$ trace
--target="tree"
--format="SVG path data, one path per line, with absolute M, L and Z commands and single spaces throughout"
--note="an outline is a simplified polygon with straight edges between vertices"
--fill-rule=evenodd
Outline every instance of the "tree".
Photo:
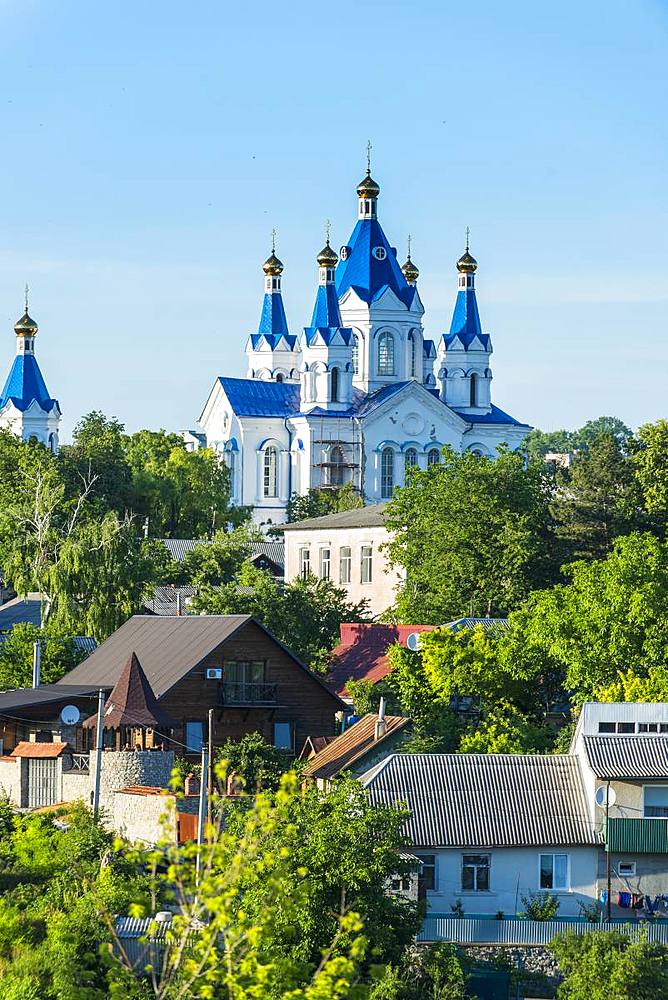
M 660 515 L 664 525 L 668 516 L 668 420 L 664 419 L 652 424 L 647 424 L 640 427 L 637 434 L 637 446 L 633 454 L 633 458 L 637 479 L 641 487 L 646 507 L 649 512 Z
M 642 526 L 641 497 L 630 458 L 625 454 L 617 438 L 610 432 L 602 432 L 589 439 L 588 449 L 577 454 L 570 468 L 560 477 L 561 482 L 553 504 L 553 513 L 558 524 L 557 535 L 564 545 L 564 562 L 580 558 L 599 558 L 610 552 L 615 538 Z
M 300 521 L 306 519 L 363 507 L 364 501 L 355 490 L 352 483 L 347 483 L 340 487 L 333 489 L 310 488 L 305 494 L 293 494 L 288 504 L 287 517 L 288 522 Z
M 513 653 L 519 669 L 528 674 L 555 671 L 562 674 L 565 686 L 577 702 L 596 699 L 600 690 L 618 681 L 619 676 L 631 668 L 638 677 L 648 678 L 652 671 L 665 669 L 667 661 L 666 635 L 668 631 L 668 546 L 652 535 L 635 533 L 617 539 L 609 557 L 591 562 L 577 562 L 565 568 L 568 583 L 535 594 L 510 618 Z
M 102 515 L 113 509 L 121 518 L 135 507 L 135 497 L 132 481 L 132 473 L 125 452 L 125 442 L 124 425 L 114 417 L 108 419 L 99 411 L 93 411 L 82 418 L 74 428 L 72 445 L 62 445 L 59 453 L 58 460 L 68 496 L 76 496 L 80 491 L 82 482 L 92 483 L 89 497 Z
M 41 642 L 41 683 L 54 683 L 84 658 L 86 654 L 76 647 L 73 637 L 60 634 L 51 626 L 42 629 L 30 624 L 16 624 L 0 644 L 0 690 L 4 691 L 16 688 L 29 687 L 32 681 L 34 642 Z
M 258 528 L 245 524 L 228 531 L 220 530 L 215 533 L 210 542 L 203 542 L 187 552 L 182 562 L 176 569 L 174 582 L 186 583 L 196 587 L 213 586 L 231 582 L 240 570 L 242 565 L 251 555 L 252 543 L 263 538 Z
M 392 561 L 406 568 L 406 578 L 397 602 L 399 619 L 408 622 L 441 622 L 464 615 L 503 615 L 522 601 L 532 589 L 548 584 L 557 574 L 552 555 L 553 534 L 547 481 L 538 462 L 526 465 L 521 454 L 502 451 L 495 460 L 468 453 L 459 455 L 447 449 L 442 463 L 414 471 L 408 484 L 395 492 L 384 517 L 392 538 L 387 547 Z
M 560 970 L 565 977 L 559 989 L 559 997 L 565 1000 L 651 1000 L 668 995 L 668 949 L 665 945 L 652 944 L 645 940 L 633 941 L 625 935 L 611 931 L 607 932 L 592 932 L 581 935 L 570 932 L 556 937 L 550 946 L 558 961 Z
M 346 591 L 336 587 L 328 580 L 318 580 L 311 576 L 293 581 L 282 588 L 268 572 L 246 563 L 234 581 L 216 588 L 204 587 L 193 601 L 193 610 L 210 614 L 249 614 L 258 619 L 274 636 L 287 645 L 306 663 L 317 669 L 324 669 L 326 656 L 338 640 L 340 623 L 364 621 L 366 617 L 366 602 L 348 603 Z
M 258 789 L 276 790 L 280 782 L 281 775 L 290 769 L 292 758 L 289 754 L 265 741 L 259 732 L 246 733 L 240 740 L 227 739 L 216 752 L 216 763 L 225 766 L 225 770 L 229 772 L 233 771 L 244 781 L 246 790 L 252 792 Z
M 627 454 L 633 438 L 633 432 L 623 421 L 616 417 L 608 416 L 602 416 L 584 423 L 583 427 L 571 433 L 572 450 L 585 451 L 589 448 L 602 436 L 612 436 L 615 440 L 623 454 Z

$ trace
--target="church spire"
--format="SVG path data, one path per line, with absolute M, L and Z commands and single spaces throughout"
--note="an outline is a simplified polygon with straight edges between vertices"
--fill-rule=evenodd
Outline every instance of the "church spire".
M 272 336 L 277 339 L 283 336 L 288 337 L 288 327 L 282 298 L 281 285 L 281 278 L 284 268 L 283 264 L 275 253 L 276 231 L 272 230 L 272 250 L 270 255 L 265 261 L 262 266 L 265 277 L 264 286 L 264 298 L 258 331 L 258 335 Z
M 380 193 L 380 187 L 376 181 L 371 177 L 371 142 L 367 142 L 367 168 L 366 175 L 358 185 L 357 189 L 358 199 L 358 215 L 360 219 L 375 219 L 377 216 L 377 200 Z
M 317 261 L 319 268 L 319 281 L 314 310 L 311 322 L 311 328 L 337 328 L 342 326 L 337 294 L 335 286 L 335 271 L 338 260 L 338 256 L 330 245 L 329 221 L 326 227 L 326 244 L 317 256 Z
M 28 300 L 29 288 L 26 283 L 25 290 L 25 308 L 23 316 L 18 320 L 14 327 L 17 338 L 17 354 L 32 354 L 34 350 L 34 339 L 38 331 L 38 325 L 30 316 L 28 310 Z
M 413 262 L 411 258 L 411 237 L 409 233 L 407 243 L 407 259 L 402 267 L 402 271 L 409 285 L 415 285 L 419 276 L 419 270 Z

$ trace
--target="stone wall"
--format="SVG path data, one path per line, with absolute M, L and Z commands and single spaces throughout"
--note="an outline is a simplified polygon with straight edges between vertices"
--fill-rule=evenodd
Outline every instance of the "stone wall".
M 0 761 L 0 794 L 7 797 L 14 806 L 22 806 L 21 795 L 21 760 L 12 758 L 2 758 Z
M 89 807 L 91 804 L 91 797 L 92 787 L 89 773 L 81 771 L 67 770 L 63 767 L 61 778 L 61 801 L 66 802 L 81 800 Z
M 102 755 L 102 764 L 100 780 L 100 805 L 110 817 L 114 815 L 114 793 L 122 789 L 138 785 L 168 788 L 172 770 L 174 765 L 174 751 L 132 751 L 104 751 Z M 95 788 L 96 755 L 93 751 L 90 755 L 90 788 Z
M 510 964 L 513 968 L 522 970 L 526 972 L 544 975 L 557 982 L 559 978 L 557 961 L 546 947 L 526 946 L 473 946 L 459 945 L 468 957 L 475 962 L 494 963 L 500 959 Z
M 172 840 L 176 837 L 176 819 L 175 796 L 168 794 L 162 795 L 123 791 L 116 791 L 113 795 L 113 806 L 109 818 L 115 832 L 133 843 L 139 841 L 149 844 L 153 844 L 165 838 Z

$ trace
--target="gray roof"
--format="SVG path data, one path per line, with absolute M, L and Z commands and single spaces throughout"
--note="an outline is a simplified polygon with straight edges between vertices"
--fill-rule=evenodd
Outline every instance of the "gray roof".
M 625 736 L 583 736 L 585 752 L 589 763 L 596 776 L 605 779 L 661 778 L 668 779 L 668 735 L 653 735 L 647 736 L 630 734 Z
M 598 844 L 599 838 L 589 819 L 577 759 L 573 756 L 450 754 L 394 754 L 373 769 L 362 779 L 374 804 L 405 803 L 412 813 L 405 830 L 413 847 L 460 847 L 563 846 Z
M 181 599 L 181 610 L 182 614 L 188 613 L 188 602 L 197 592 L 196 588 L 191 586 L 158 586 L 153 589 L 151 596 L 146 598 L 143 603 L 143 607 L 154 615 L 172 616 L 177 614 L 177 593 Z
M 283 531 L 308 530 L 384 526 L 384 514 L 387 507 L 386 503 L 370 505 L 360 508 L 303 520 L 277 526 L 277 528 Z
M 0 714 L 6 714 L 21 709 L 49 704 L 90 695 L 96 698 L 100 686 L 111 691 L 111 685 L 105 684 L 95 686 L 83 684 L 73 685 L 66 682 L 60 682 L 56 684 L 41 685 L 37 688 L 16 689 L 0 693 Z M 91 712 L 96 707 L 92 704 Z
M 217 647 L 249 622 L 254 623 L 291 656 L 297 667 L 319 684 L 338 705 L 343 706 L 343 702 L 327 688 L 322 678 L 310 671 L 286 646 L 273 636 L 260 622 L 248 615 L 194 615 L 174 616 L 136 615 L 129 619 L 85 660 L 71 670 L 59 684 L 109 685 L 113 687 L 132 652 L 137 654 L 154 694 L 159 699 Z
M 32 624 L 39 627 L 41 623 L 41 609 L 40 594 L 30 593 L 24 596 L 16 597 L 0 606 L 0 631 L 7 631 L 17 624 Z
M 464 628 L 472 628 L 476 626 L 481 625 L 486 632 L 505 632 L 508 628 L 508 618 L 470 617 L 463 617 L 447 623 L 443 626 L 453 632 L 457 632 Z
M 252 542 L 249 544 L 251 560 L 255 560 L 262 556 L 268 558 L 282 570 L 284 566 L 284 541 L 267 540 L 267 541 Z M 167 550 L 171 558 L 178 562 L 183 561 L 187 553 L 191 551 L 197 546 L 210 544 L 210 539 L 164 539 L 160 540 Z
M 208 539 L 159 539 L 167 550 L 172 559 L 178 562 L 182 562 L 187 553 L 199 545 L 204 545 L 208 543 Z

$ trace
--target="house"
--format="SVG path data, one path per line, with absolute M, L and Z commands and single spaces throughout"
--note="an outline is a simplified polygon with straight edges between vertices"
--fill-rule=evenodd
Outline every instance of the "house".
M 30 592 L 24 595 L 13 597 L 0 605 L 0 643 L 11 633 L 15 625 L 28 624 L 40 628 L 42 619 L 43 596 L 36 592 Z M 74 636 L 73 641 L 76 648 L 80 653 L 87 655 L 96 648 L 95 638 L 88 636 Z
M 285 541 L 285 580 L 289 583 L 310 573 L 320 579 L 328 579 L 346 592 L 349 602 L 367 601 L 370 614 L 376 617 L 394 604 L 397 590 L 403 580 L 403 571 L 399 568 L 391 566 L 385 546 L 390 538 L 384 519 L 386 503 L 369 506 L 287 524 L 281 527 Z
M 284 575 L 284 543 L 280 540 L 268 539 L 254 542 L 249 543 L 250 553 L 249 559 L 256 567 L 268 571 L 277 579 L 282 579 Z M 202 539 L 161 539 L 171 558 L 178 563 L 183 561 L 187 553 L 191 551 L 197 546 L 209 544 L 210 540 L 206 538 Z
M 336 778 L 345 773 L 359 776 L 372 767 L 378 761 L 393 753 L 404 740 L 410 729 L 410 719 L 400 716 L 385 716 L 384 699 L 381 699 L 381 706 L 378 714 L 368 714 L 361 718 L 309 759 L 303 773 L 305 777 L 314 780 L 320 787 L 325 788 Z
M 272 636 L 260 623 L 247 615 L 219 616 L 213 615 L 172 617 L 141 615 L 132 617 L 58 684 L 114 685 L 132 653 L 136 653 L 160 708 L 176 722 L 170 735 L 180 753 L 198 754 L 207 738 L 208 709 L 214 709 L 214 746 L 230 738 L 237 739 L 250 731 L 258 731 L 271 743 L 290 752 L 299 752 L 307 736 L 335 734 L 335 714 L 345 709 L 344 703 L 284 645 Z

